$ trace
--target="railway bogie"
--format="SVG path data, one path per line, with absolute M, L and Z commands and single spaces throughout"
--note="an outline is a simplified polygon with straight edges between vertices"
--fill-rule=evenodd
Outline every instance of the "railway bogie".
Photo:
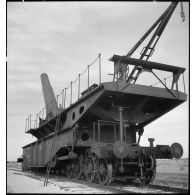
M 159 157 L 159 153 L 161 158 L 174 158 L 171 154 L 171 148 L 168 146 L 159 146 L 155 147 L 150 143 L 150 147 L 142 147 L 138 144 L 136 144 L 136 132 L 135 127 L 126 124 L 124 136 L 124 141 L 120 141 L 120 126 L 118 122 L 104 121 L 99 121 L 84 125 L 78 123 L 76 127 L 60 132 L 57 136 L 56 146 L 52 158 L 51 171 L 60 174 L 66 175 L 66 177 L 74 179 L 84 179 L 89 182 L 98 182 L 101 184 L 107 185 L 117 178 L 124 178 L 139 179 L 143 185 L 147 185 L 154 180 L 156 169 L 156 157 Z M 45 171 L 48 163 L 53 137 L 52 135 L 46 137 L 28 145 L 23 148 L 23 169 L 24 171 L 28 170 L 37 172 L 38 171 Z M 180 149 L 179 145 L 175 144 L 173 148 Z

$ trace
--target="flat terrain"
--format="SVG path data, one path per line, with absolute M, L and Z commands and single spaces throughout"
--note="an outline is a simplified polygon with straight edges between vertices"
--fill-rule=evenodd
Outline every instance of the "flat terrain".
M 21 169 L 21 163 L 8 162 L 7 165 L 7 192 L 10 193 L 75 193 L 80 194 L 91 193 L 96 194 L 101 193 L 111 193 L 102 189 L 99 189 L 84 185 L 70 182 L 66 182 L 51 180 L 50 181 L 47 187 L 43 187 L 43 180 L 32 178 L 29 173 L 24 173 L 11 170 L 9 168 L 14 168 Z M 157 160 L 157 172 L 155 181 L 152 183 L 159 185 L 163 185 L 167 186 L 178 187 L 188 189 L 188 159 L 183 159 L 179 160 Z M 146 191 L 145 193 L 147 193 L 147 189 Z
M 53 181 L 53 179 L 50 179 L 48 184 L 46 188 L 44 185 L 44 180 L 43 176 L 40 180 L 40 178 L 32 177 L 32 173 L 28 173 L 24 174 L 23 172 L 19 172 L 11 170 L 8 170 L 7 173 L 8 184 L 7 185 L 7 193 L 37 193 L 64 194 L 73 194 L 71 193 L 78 194 L 102 194 L 111 193 L 108 191 L 106 191 L 86 186 L 78 183 L 78 184 L 71 182 Z
M 158 160 L 157 163 L 157 172 L 155 180 L 153 183 L 155 184 L 162 185 L 170 186 L 179 187 L 183 188 L 188 189 L 188 187 L 189 165 L 188 159 L 182 159 L 178 160 L 172 159 L 174 160 Z

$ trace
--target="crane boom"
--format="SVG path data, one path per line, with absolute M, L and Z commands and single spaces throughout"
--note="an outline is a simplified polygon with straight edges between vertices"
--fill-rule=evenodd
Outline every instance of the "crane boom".
M 147 61 L 152 55 L 154 51 L 154 49 L 163 32 L 173 13 L 179 2 L 172 2 L 170 5 L 156 21 L 149 29 L 141 38 L 133 47 L 127 54 L 126 56 L 130 58 L 130 57 L 136 50 L 155 28 L 157 28 L 156 29 L 146 47 L 144 47 L 141 53 L 140 60 L 145 60 Z M 138 66 L 134 66 L 133 70 L 132 70 L 127 79 L 126 82 L 131 82 L 135 83 L 140 74 L 144 71 L 144 69 Z M 182 21 L 184 21 L 183 18 L 184 18 L 183 7 L 181 3 L 182 12 L 181 10 Z

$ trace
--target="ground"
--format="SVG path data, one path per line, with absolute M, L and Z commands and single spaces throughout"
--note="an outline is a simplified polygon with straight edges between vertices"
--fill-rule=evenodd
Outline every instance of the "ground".
M 188 178 L 189 176 L 188 172 L 189 164 L 188 159 L 182 159 L 178 160 L 157 160 L 157 172 L 156 177 L 154 181 L 154 184 L 162 185 L 166 185 L 171 186 L 184 188 L 188 189 Z
M 28 173 L 23 173 L 11 170 L 10 171 L 10 167 L 15 168 L 21 168 L 21 164 L 12 162 L 8 162 L 7 165 L 7 193 L 76 193 L 80 194 L 91 193 L 95 194 L 100 193 L 111 193 L 107 191 L 90 187 L 85 187 L 87 185 L 77 184 L 70 182 L 55 181 L 51 180 L 50 181 L 47 187 L 43 186 L 43 180 L 37 180 L 31 177 L 28 177 Z M 157 174 L 155 179 L 154 184 L 170 186 L 179 187 L 187 189 L 188 187 L 188 159 L 183 159 L 179 160 L 157 160 Z

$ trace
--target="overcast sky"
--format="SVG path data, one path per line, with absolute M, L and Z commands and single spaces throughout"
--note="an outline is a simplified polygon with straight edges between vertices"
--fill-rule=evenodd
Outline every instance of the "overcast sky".
M 102 63 L 103 81 L 109 81 L 113 78 L 107 74 L 113 72 L 113 63 L 107 60 L 114 54 L 125 55 L 138 40 L 155 21 L 165 9 L 169 6 L 170 2 L 84 2 L 35 2 L 15 3 L 8 2 L 7 5 L 7 110 L 7 154 L 8 160 L 16 160 L 22 153 L 21 147 L 35 140 L 32 136 L 24 132 L 25 124 L 25 120 L 29 114 L 34 115 L 43 108 L 44 104 L 40 79 L 40 74 L 44 72 L 48 74 L 52 86 L 56 95 L 82 72 L 90 62 L 91 63 L 101 52 L 102 56 Z M 186 21 L 182 22 L 180 14 L 180 5 L 178 5 L 174 13 L 157 45 L 154 54 L 149 60 L 183 67 L 186 68 L 185 76 L 186 88 L 188 88 L 189 55 L 189 10 L 188 3 L 184 3 L 184 10 L 186 17 Z M 146 127 L 141 142 L 142 145 L 149 145 L 147 140 L 149 136 L 155 138 L 154 144 L 165 144 L 170 145 L 174 142 L 180 142 L 184 148 L 184 157 L 188 157 L 188 102 L 186 102 Z M 98 75 L 91 71 L 91 77 L 98 82 Z M 144 43 L 133 57 L 139 57 L 139 53 L 144 46 Z M 149 80 L 152 75 L 148 75 L 147 79 Z

